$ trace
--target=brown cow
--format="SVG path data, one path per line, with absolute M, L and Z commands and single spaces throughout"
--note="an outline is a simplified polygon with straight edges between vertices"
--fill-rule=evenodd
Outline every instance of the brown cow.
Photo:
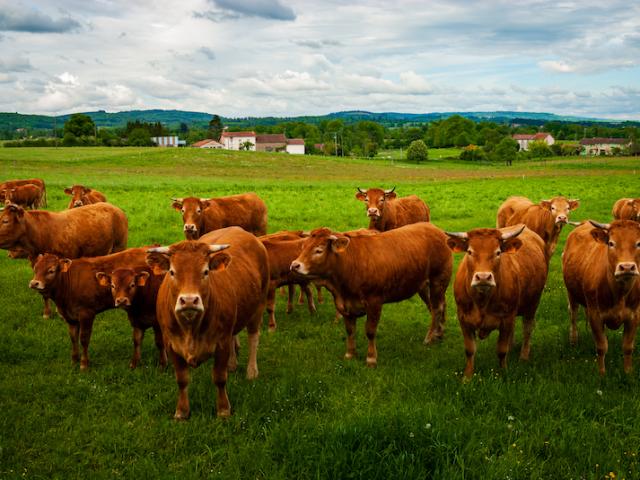
M 481 340 L 495 329 L 499 330 L 497 352 L 501 368 L 506 368 L 508 353 L 513 340 L 516 316 L 523 316 L 523 341 L 520 358 L 528 361 L 530 349 L 530 339 L 535 323 L 535 315 L 545 283 L 548 269 L 544 241 L 524 225 L 501 229 L 477 229 L 466 232 L 449 233 L 448 245 L 455 252 L 464 252 L 465 256 L 459 266 L 454 283 L 454 294 L 457 306 L 457 314 L 463 335 L 467 360 L 464 374 L 465 382 L 473 377 L 476 348 L 476 332 Z
M 15 204 L 27 208 L 33 209 L 40 208 L 42 199 L 42 193 L 39 186 L 32 184 L 16 186 L 5 190 L 4 201 L 5 204 Z
M 239 226 L 256 236 L 265 235 L 267 230 L 267 206 L 254 192 L 232 196 L 204 199 L 194 197 L 180 198 L 173 199 L 172 207 L 182 213 L 183 218 L 185 238 L 191 240 L 195 240 L 206 233 L 215 230 L 231 226 Z
M 425 202 L 415 195 L 399 198 L 398 199 L 394 188 L 387 190 L 376 188 L 372 188 L 365 190 L 358 188 L 358 193 L 356 193 L 356 198 L 361 201 L 365 202 L 367 209 L 367 215 L 370 221 L 368 228 L 377 230 L 382 232 L 413 223 L 424 222 L 430 222 L 430 212 L 429 208 Z
M 561 195 L 550 200 L 542 200 L 539 204 L 535 204 L 525 197 L 514 196 L 507 199 L 500 207 L 498 211 L 496 224 L 498 228 L 523 224 L 540 236 L 545 241 L 547 258 L 551 257 L 555 250 L 562 227 L 568 223 L 570 211 L 577 209 L 580 201 L 576 199 L 569 200 Z
M 100 285 L 95 274 L 101 271 L 112 271 L 120 267 L 144 268 L 146 261 L 146 248 L 133 248 L 101 257 L 80 258 L 72 260 L 52 254 L 39 255 L 34 266 L 34 276 L 29 285 L 33 289 L 53 300 L 61 317 L 67 322 L 72 346 L 72 361 L 76 364 L 80 358 L 80 368 L 84 370 L 89 366 L 88 349 L 94 321 L 96 314 L 115 307 L 109 288 Z M 78 338 L 82 346 L 82 356 L 79 355 Z
M 153 275 L 145 265 L 145 268 L 117 268 L 109 274 L 104 272 L 96 272 L 96 278 L 101 286 L 110 287 L 115 307 L 124 309 L 127 313 L 131 325 L 133 329 L 133 338 L 134 352 L 129 365 L 131 369 L 136 369 L 141 357 L 141 346 L 146 329 L 153 328 L 155 336 L 155 343 L 159 353 L 159 363 L 163 369 L 167 363 L 167 357 L 163 342 L 162 333 L 156 317 L 156 303 L 158 291 L 164 277 L 163 275 Z M 146 248 L 145 250 L 145 262 L 146 264 Z
M 320 228 L 311 232 L 311 237 L 306 241 L 302 252 L 291 265 L 292 270 L 311 279 L 320 279 L 333 296 L 337 310 L 344 317 L 347 334 L 347 350 L 344 358 L 352 358 L 356 355 L 355 336 L 356 319 L 367 314 L 366 333 L 369 341 L 366 362 L 369 367 L 377 366 L 376 332 L 383 305 L 407 299 L 417 293 L 431 311 L 432 323 L 425 339 L 425 343 L 441 338 L 443 334 L 445 315 L 445 292 L 452 273 L 452 255 L 446 244 L 446 235 L 431 223 L 422 222 L 409 225 L 385 232 L 371 235 L 334 233 L 327 228 Z
M 64 188 L 64 193 L 72 197 L 67 208 L 70 209 L 106 201 L 107 201 L 105 195 L 98 191 L 82 185 L 74 185 L 71 187 Z
M 640 222 L 640 198 L 622 198 L 617 201 L 614 205 L 612 210 L 612 214 L 615 220 L 634 220 Z
M 40 189 L 41 196 L 38 203 L 38 208 L 47 206 L 46 186 L 42 179 L 32 178 L 34 179 L 15 180 L 11 180 L 0 183 L 0 201 L 4 204 L 6 200 L 5 198 L 7 191 L 18 186 L 24 186 L 22 185 L 32 184 L 38 186 Z
M 638 268 L 640 264 L 640 224 L 630 220 L 616 220 L 609 224 L 600 224 L 592 221 L 582 224 L 569 234 L 562 258 L 564 280 L 568 294 L 571 325 L 570 340 L 573 345 L 577 342 L 577 332 L 576 321 L 580 305 L 585 308 L 587 320 L 591 327 L 598 357 L 600 375 L 605 375 L 605 357 L 608 347 L 608 343 L 604 328 L 617 329 L 624 324 L 623 341 L 624 371 L 629 374 L 632 369 L 632 356 L 637 328 L 640 321 L 640 282 L 638 278 Z
M 248 334 L 249 353 L 246 378 L 253 379 L 258 376 L 257 353 L 260 327 L 269 285 L 269 267 L 266 249 L 257 238 L 238 227 L 230 227 L 206 234 L 197 241 L 185 241 L 166 247 L 150 249 L 146 260 L 156 273 L 168 272 L 159 290 L 157 304 L 157 315 L 164 337 L 166 348 L 174 366 L 179 393 L 175 414 L 175 419 L 186 419 L 191 415 L 187 390 L 189 382 L 189 367 L 196 367 L 211 357 L 215 357 L 213 379 L 217 389 L 216 407 L 218 416 L 225 417 L 232 413 L 226 390 L 227 372 L 236 368 L 237 364 L 234 336 L 246 327 Z

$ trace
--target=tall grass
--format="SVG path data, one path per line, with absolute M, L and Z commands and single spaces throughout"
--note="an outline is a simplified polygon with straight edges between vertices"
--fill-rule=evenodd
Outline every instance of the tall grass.
M 278 302 L 278 332 L 269 335 L 264 328 L 258 354 L 260 377 L 252 383 L 243 378 L 247 344 L 243 335 L 239 373 L 231 374 L 228 387 L 234 415 L 224 422 L 215 418 L 211 361 L 193 371 L 190 389 L 192 418 L 183 424 L 172 421 L 177 391 L 171 367 L 160 372 L 152 339 L 144 340 L 142 366 L 130 372 L 131 330 L 122 311 L 107 311 L 97 318 L 90 347 L 91 367 L 85 374 L 71 366 L 67 329 L 59 317 L 48 321 L 41 319 L 41 299 L 27 288 L 31 273 L 27 263 L 0 256 L 0 338 L 0 475 L 9 478 L 143 477 L 228 478 L 603 478 L 613 472 L 622 479 L 640 477 L 639 374 L 623 375 L 620 332 L 611 332 L 606 378 L 598 378 L 591 335 L 582 323 L 578 347 L 568 345 L 568 317 L 559 261 L 566 231 L 552 260 L 548 282 L 539 308 L 529 363 L 517 361 L 521 332 L 519 324 L 507 371 L 497 369 L 496 334 L 479 343 L 475 377 L 468 386 L 460 383 L 465 354 L 450 289 L 444 342 L 426 348 L 421 342 L 430 320 L 419 298 L 384 307 L 378 335 L 379 367 L 373 370 L 366 368 L 363 321 L 358 321 L 358 360 L 344 361 L 344 326 L 334 323 L 334 307 L 326 302 L 313 317 L 301 306 L 288 316 Z M 170 208 L 170 197 L 190 194 L 215 196 L 256 190 L 269 207 L 269 231 L 326 226 L 341 230 L 367 226 L 363 205 L 354 198 L 356 186 L 396 185 L 399 195 L 417 193 L 430 204 L 434 224 L 451 231 L 494 225 L 497 206 L 509 195 L 525 195 L 535 200 L 561 194 L 582 200 L 573 218 L 608 221 L 612 204 L 618 197 L 639 195 L 638 159 L 579 159 L 507 167 L 466 165 L 460 162 L 399 166 L 356 160 L 264 154 L 150 149 L 0 149 L 1 178 L 40 177 L 47 181 L 50 209 L 63 209 L 68 201 L 61 189 L 73 183 L 85 183 L 105 193 L 110 201 L 124 208 L 130 220 L 130 246 L 182 240 L 180 216 Z

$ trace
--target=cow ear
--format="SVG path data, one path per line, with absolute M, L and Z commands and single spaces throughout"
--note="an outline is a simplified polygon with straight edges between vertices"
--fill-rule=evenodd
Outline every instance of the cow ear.
M 551 210 L 552 202 L 549 200 L 542 200 L 539 205 L 543 208 L 548 209 L 546 210 Z
M 366 194 L 362 192 L 358 191 L 355 196 L 355 198 L 361 201 L 365 201 L 366 197 Z
M 462 253 L 468 251 L 468 239 L 457 237 L 448 237 L 447 242 L 448 247 L 455 253 Z
M 609 233 L 607 229 L 599 228 L 595 227 L 597 228 L 595 228 L 591 230 L 591 234 L 595 241 L 601 243 L 608 244 L 609 238 Z
M 148 271 L 143 271 L 139 273 L 137 273 L 135 278 L 137 287 L 138 286 L 145 286 L 146 283 L 150 275 Z
M 87 194 L 91 192 L 91 188 L 83 187 L 83 194 Z
M 68 188 L 64 188 L 64 193 L 67 195 L 72 195 L 72 192 L 71 188 L 67 187 Z
M 172 204 L 172 208 L 173 208 L 178 211 L 180 211 L 182 208 L 182 202 L 177 201 L 173 201 Z
M 70 267 L 72 263 L 72 260 L 65 258 L 61 259 L 60 260 L 60 269 L 62 273 L 68 272 Z
M 500 246 L 503 253 L 514 253 L 522 247 L 523 243 L 521 239 L 516 237 L 501 242 Z
M 579 199 L 572 199 L 570 200 L 569 201 L 569 208 L 570 210 L 574 210 L 578 208 L 580 204 L 580 203 Z
M 211 253 L 209 256 L 209 266 L 210 270 L 215 271 L 221 271 L 227 268 L 231 261 L 231 256 L 226 253 Z
M 17 205 L 13 204 L 8 204 L 5 208 L 14 213 L 20 218 L 23 217 L 24 213 L 24 209 L 21 207 Z
M 170 264 L 169 255 L 165 253 L 153 252 L 148 252 L 146 258 L 146 262 L 148 266 L 152 268 L 153 273 L 156 275 L 161 275 L 166 273 L 170 269 Z
M 334 240 L 332 240 L 331 245 L 332 251 L 336 253 L 343 253 L 347 248 L 350 242 L 349 238 L 345 236 L 340 236 L 342 237 L 338 237 Z
M 385 193 L 385 199 L 390 200 L 395 199 L 397 196 L 398 195 L 394 192 Z
M 109 286 L 111 281 L 110 276 L 103 272 L 98 272 L 94 275 L 96 275 L 96 279 L 98 280 L 99 285 L 105 287 Z
M 202 210 L 204 210 L 210 206 L 211 204 L 211 199 L 200 199 L 200 205 Z

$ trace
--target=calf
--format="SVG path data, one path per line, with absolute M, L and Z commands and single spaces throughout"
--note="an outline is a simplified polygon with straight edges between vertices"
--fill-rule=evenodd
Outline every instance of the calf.
M 355 197 L 361 201 L 365 202 L 369 219 L 369 229 L 374 229 L 380 231 L 386 231 L 406 225 L 419 222 L 428 222 L 430 219 L 430 212 L 429 208 L 425 202 L 415 195 L 399 198 L 398 199 L 394 189 L 386 190 L 376 188 L 372 188 L 365 190 L 358 188 L 358 192 Z
M 604 328 L 617 329 L 624 324 L 623 341 L 624 371 L 629 374 L 632 369 L 632 356 L 637 328 L 640 321 L 640 282 L 638 278 L 638 268 L 640 264 L 640 223 L 630 220 L 616 220 L 609 224 L 602 224 L 592 221 L 584 223 L 569 234 L 562 259 L 564 281 L 567 288 L 571 323 L 570 340 L 573 345 L 577 342 L 577 330 L 576 323 L 579 307 L 585 307 L 587 320 L 590 324 L 598 356 L 599 371 L 601 375 L 605 374 L 605 358 L 608 348 L 608 343 Z
M 499 330 L 497 349 L 500 366 L 506 369 L 508 352 L 513 340 L 516 316 L 523 316 L 523 341 L 520 358 L 528 361 L 530 350 L 530 339 L 535 323 L 535 315 L 545 283 L 548 269 L 544 243 L 539 236 L 521 224 L 514 228 L 492 229 L 477 229 L 466 232 L 446 233 L 449 237 L 447 242 L 452 251 L 466 253 L 457 271 L 454 283 L 454 295 L 457 306 L 457 313 L 464 339 L 466 358 L 464 376 L 465 382 L 473 377 L 476 348 L 476 332 L 481 340 L 495 329 Z
M 614 219 L 621 220 L 634 220 L 640 222 L 640 198 L 624 198 L 617 200 L 613 207 L 612 212 Z
M 4 201 L 5 204 L 13 204 L 32 209 L 38 208 L 41 206 L 42 194 L 40 187 L 34 184 L 26 184 L 24 185 L 16 186 L 6 190 L 5 192 Z
M 256 236 L 265 235 L 267 230 L 267 206 L 254 192 L 231 196 L 205 199 L 192 197 L 173 199 L 173 208 L 182 213 L 184 226 L 183 227 L 186 239 L 195 240 L 206 233 L 215 230 L 231 226 L 239 226 Z
M 43 180 L 36 178 L 32 178 L 34 179 L 11 180 L 0 183 L 0 202 L 4 204 L 6 200 L 6 193 L 13 188 L 19 186 L 30 184 L 37 185 L 35 186 L 39 187 L 41 196 L 38 202 L 38 208 L 47 206 L 46 186 Z
M 238 227 L 230 227 L 206 234 L 198 241 L 185 241 L 166 247 L 148 249 L 147 263 L 153 268 L 155 273 L 168 272 L 159 289 L 157 301 L 157 315 L 168 353 L 174 366 L 179 393 L 175 415 L 175 419 L 187 419 L 190 414 L 188 394 L 189 367 L 196 367 L 214 355 L 213 379 L 217 389 L 216 407 L 218 416 L 225 417 L 232 413 L 226 390 L 228 370 L 236 368 L 236 350 L 234 336 L 246 327 L 248 333 L 249 355 L 246 378 L 253 379 L 258 376 L 257 353 L 260 327 L 269 287 L 269 267 L 266 249 L 257 238 Z
M 146 248 L 134 248 L 102 257 L 82 258 L 72 260 L 52 254 L 39 255 L 33 268 L 35 274 L 28 287 L 53 300 L 60 315 L 68 325 L 72 348 L 72 362 L 77 363 L 80 359 L 80 368 L 85 371 L 89 365 L 88 349 L 95 317 L 98 313 L 115 307 L 109 288 L 100 285 L 95 274 L 101 271 L 111 271 L 121 267 L 144 268 L 146 258 Z M 79 352 L 78 338 L 82 346 L 82 356 Z
M 64 193 L 72 197 L 67 208 L 70 209 L 106 201 L 107 201 L 105 195 L 98 191 L 91 188 L 80 185 L 74 185 L 71 187 L 64 188 Z
M 366 333 L 369 341 L 366 362 L 369 367 L 377 366 L 376 332 L 383 305 L 407 299 L 417 293 L 431 312 L 432 322 L 424 343 L 443 337 L 445 314 L 445 292 L 452 273 L 452 255 L 446 244 L 446 236 L 441 230 L 429 223 L 424 222 L 409 225 L 378 234 L 339 234 L 325 228 L 315 229 L 307 240 L 300 255 L 290 266 L 293 271 L 311 280 L 320 279 L 333 296 L 337 310 L 344 317 L 347 334 L 347 350 L 344 358 L 353 358 L 356 354 L 354 337 L 357 318 L 367 314 Z
M 147 268 L 142 269 L 126 268 L 117 268 L 109 274 L 102 272 L 97 272 L 96 277 L 101 286 L 110 287 L 115 307 L 124 309 L 127 313 L 129 321 L 133 329 L 133 339 L 134 351 L 129 365 L 131 369 L 136 369 L 141 357 L 141 346 L 146 329 L 153 328 L 155 336 L 155 343 L 159 353 L 159 363 L 162 368 L 166 367 L 167 357 L 160 328 L 156 316 L 156 301 L 159 288 L 164 276 L 151 274 Z
M 569 200 L 562 196 L 556 197 L 550 200 L 543 200 L 538 204 L 534 204 L 527 197 L 509 197 L 499 208 L 497 216 L 497 228 L 500 228 L 522 224 L 539 235 L 545 243 L 546 258 L 550 258 L 555 250 L 562 227 L 569 222 L 569 212 L 579 207 L 579 199 Z

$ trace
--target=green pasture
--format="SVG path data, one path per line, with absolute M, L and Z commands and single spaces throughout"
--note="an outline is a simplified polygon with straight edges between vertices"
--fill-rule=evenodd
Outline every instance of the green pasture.
M 96 318 L 90 350 L 91 367 L 86 373 L 71 365 L 67 327 L 59 317 L 43 321 L 41 298 L 26 287 L 32 275 L 27 261 L 0 257 L 0 478 L 333 478 L 511 478 L 640 478 L 640 358 L 635 361 L 636 371 L 627 377 L 622 370 L 621 332 L 611 332 L 606 378 L 598 377 L 592 335 L 581 321 L 579 346 L 572 348 L 568 342 L 568 318 L 560 261 L 568 226 L 552 259 L 548 282 L 539 308 L 529 363 L 519 362 L 520 323 L 506 372 L 497 368 L 496 333 L 479 343 L 475 378 L 466 386 L 460 381 L 465 358 L 451 290 L 449 294 L 445 340 L 429 347 L 422 344 L 430 319 L 419 298 L 385 306 L 378 332 L 378 369 L 365 367 L 366 341 L 362 320 L 358 321 L 358 359 L 345 361 L 345 327 L 334 322 L 334 305 L 326 301 L 314 317 L 302 306 L 285 315 L 283 298 L 278 297 L 278 331 L 270 335 L 264 325 L 258 354 L 259 378 L 251 383 L 244 378 L 247 339 L 243 333 L 239 372 L 230 375 L 228 390 L 234 416 L 227 420 L 216 419 L 210 361 L 192 372 L 190 421 L 179 423 L 172 420 L 177 392 L 172 366 L 161 372 L 150 332 L 144 342 L 141 367 L 130 372 L 131 330 L 123 311 L 107 311 Z M 640 158 L 555 159 L 505 166 L 434 160 L 422 165 L 336 158 L 185 149 L 123 148 L 0 149 L 0 179 L 39 177 L 46 180 L 51 211 L 66 207 L 64 187 L 78 182 L 97 188 L 129 215 L 130 246 L 181 241 L 181 217 L 170 208 L 172 196 L 218 196 L 255 190 L 269 207 L 269 231 L 329 226 L 339 231 L 366 226 L 365 207 L 354 198 L 356 187 L 395 186 L 399 195 L 416 193 L 430 204 L 434 224 L 449 231 L 494 226 L 496 209 L 508 195 L 524 195 L 536 200 L 562 194 L 582 201 L 573 218 L 609 221 L 614 200 L 640 193 Z

